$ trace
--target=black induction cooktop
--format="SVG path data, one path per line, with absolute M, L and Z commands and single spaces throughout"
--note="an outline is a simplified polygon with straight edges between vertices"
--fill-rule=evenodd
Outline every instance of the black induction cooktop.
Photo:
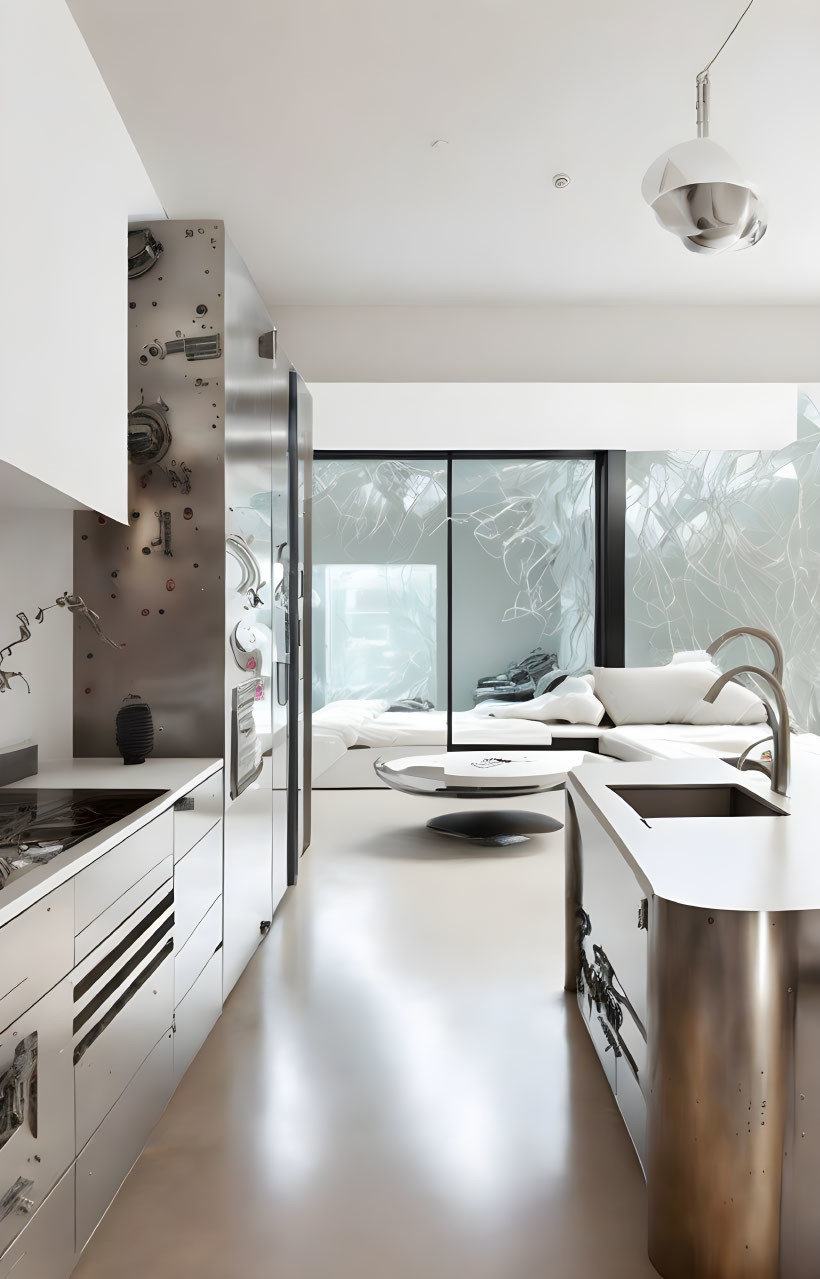
M 40 865 L 134 812 L 166 792 L 146 789 L 111 790 L 105 789 L 5 788 L 0 788 L 0 888 L 11 878 L 35 865 Z

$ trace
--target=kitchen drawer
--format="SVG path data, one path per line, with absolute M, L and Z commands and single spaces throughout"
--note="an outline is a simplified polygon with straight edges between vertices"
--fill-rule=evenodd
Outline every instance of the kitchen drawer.
M 221 950 L 213 956 L 175 1012 L 174 1059 L 175 1082 L 179 1082 L 196 1056 L 222 1012 L 222 954 Z
M 172 1026 L 173 1014 L 173 959 L 170 939 L 166 942 L 160 942 L 155 952 L 132 977 L 132 983 L 101 1016 L 99 1023 L 92 1016 L 76 1031 L 74 1042 L 75 1071 L 76 1149 L 80 1151 L 122 1093 L 163 1033 Z
M 176 1006 L 182 1000 L 222 943 L 222 900 L 221 895 L 213 904 L 184 946 L 175 956 L 175 989 L 174 1000 Z
M 176 860 L 180 860 L 223 816 L 223 771 L 219 770 L 187 795 L 174 806 L 174 855 Z
M 122 1095 L 76 1159 L 76 1242 L 78 1251 L 84 1248 L 145 1144 L 154 1125 L 162 1114 L 173 1090 L 173 1056 L 172 1035 L 169 1030 L 158 1042 Z M 143 1227 L 150 1229 L 150 1220 Z
M 67 1279 L 74 1265 L 75 1227 L 75 1171 L 73 1165 L 51 1192 L 14 1242 L 0 1257 L 0 1279 Z
M 175 865 L 174 875 L 175 914 L 176 918 L 175 943 L 177 950 L 181 949 L 222 891 L 223 863 L 223 826 L 221 821 Z
M 35 1211 L 71 1165 L 74 1154 L 73 1071 L 70 1048 L 72 1005 L 72 982 L 68 976 L 0 1035 L 0 1076 L 4 1076 L 4 1107 L 8 1121 L 16 1111 L 16 1124 L 7 1140 L 0 1144 L 0 1253 L 8 1248 L 25 1227 L 29 1213 Z
M 0 1030 L 6 1028 L 71 971 L 74 960 L 74 883 L 66 883 L 23 912 L 0 929 Z
M 80 964 L 97 947 L 117 929 L 127 922 L 162 885 L 168 885 L 167 891 L 172 891 L 173 859 L 170 854 L 129 888 L 110 906 L 77 935 L 75 942 L 75 963 Z
M 75 877 L 75 930 L 78 935 L 119 899 L 141 879 L 166 858 L 173 855 L 173 814 L 169 811 L 160 815 L 129 837 Z

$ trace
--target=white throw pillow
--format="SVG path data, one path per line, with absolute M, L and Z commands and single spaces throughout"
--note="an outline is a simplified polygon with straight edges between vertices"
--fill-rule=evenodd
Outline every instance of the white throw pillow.
M 480 709 L 485 715 L 496 718 L 515 718 L 547 722 L 561 721 L 576 724 L 598 725 L 604 714 L 604 706 L 593 693 L 594 679 L 590 674 L 582 677 L 568 677 L 552 692 L 546 693 L 527 701 L 514 703 L 488 702 L 481 704 Z
M 729 682 L 712 705 L 701 700 L 722 672 L 711 662 L 698 661 L 686 662 L 681 661 L 658 667 L 637 667 L 631 668 L 593 667 L 597 695 L 615 725 L 678 723 L 707 724 L 750 724 L 765 721 L 765 710 L 759 697 L 736 682 Z
M 674 653 L 670 660 L 670 664 L 700 662 L 712 663 L 713 660 L 706 650 L 702 649 L 686 651 Z

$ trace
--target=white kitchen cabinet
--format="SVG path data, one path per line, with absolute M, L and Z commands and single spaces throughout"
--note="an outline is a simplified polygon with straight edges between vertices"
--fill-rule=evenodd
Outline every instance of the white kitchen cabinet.
M 214 954 L 190 990 L 178 1006 L 175 1013 L 174 1064 L 175 1083 L 178 1083 L 194 1059 L 219 1018 L 222 1008 L 222 952 Z
M 78 1251 L 84 1248 L 141 1151 L 154 1125 L 160 1117 L 174 1089 L 172 1034 L 169 1030 L 157 1044 L 77 1158 L 76 1217 L 76 1239 Z
M 10 1247 L 0 1255 L 0 1279 L 67 1279 L 74 1265 L 75 1248 L 75 1171 L 73 1164 L 54 1188 Z

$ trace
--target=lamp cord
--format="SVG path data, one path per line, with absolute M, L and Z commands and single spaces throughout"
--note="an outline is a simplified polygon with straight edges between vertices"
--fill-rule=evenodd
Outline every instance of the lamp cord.
M 744 17 L 752 6 L 755 0 L 750 0 L 714 56 L 696 76 L 696 115 L 698 138 L 709 137 L 709 118 L 710 96 L 709 70 L 737 30 Z
M 715 54 L 702 70 L 701 75 L 707 73 L 714 62 L 726 46 L 738 28 L 746 14 L 752 6 L 755 0 L 749 0 L 749 2 L 741 14 L 733 27 Z

